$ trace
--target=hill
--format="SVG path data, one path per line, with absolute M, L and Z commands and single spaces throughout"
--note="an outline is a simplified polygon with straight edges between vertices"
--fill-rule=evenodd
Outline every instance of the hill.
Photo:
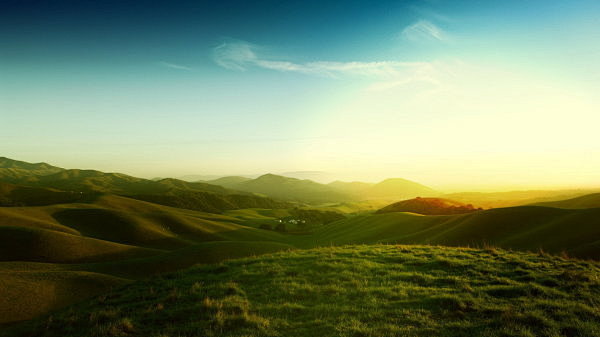
M 600 209 L 592 209 L 570 210 L 544 207 L 522 206 L 517 207 L 493 209 L 466 214 L 442 216 L 425 216 L 397 212 L 357 216 L 336 222 L 319 229 L 305 242 L 304 246 L 363 243 L 367 244 L 380 242 L 410 244 L 426 244 L 456 246 L 477 246 L 490 245 L 511 249 L 535 251 L 542 250 L 557 254 L 565 253 L 574 257 L 600 259 Z
M 397 202 L 387 206 L 377 211 L 376 213 L 403 212 L 408 212 L 426 215 L 445 215 L 469 213 L 482 209 L 478 209 L 469 204 L 468 205 L 447 199 L 437 198 L 422 198 L 418 197 L 416 198 Z
M 94 199 L 98 194 L 96 193 L 68 192 L 47 188 L 26 187 L 8 183 L 0 182 L 0 206 L 38 206 L 62 203 L 84 202 L 88 202 Z
M 0 324 L 13 321 L 28 319 L 58 307 L 78 301 L 87 296 L 107 291 L 111 287 L 152 275 L 186 268 L 195 264 L 217 262 L 227 258 L 234 258 L 292 248 L 282 234 L 242 225 L 243 221 L 234 217 L 168 207 L 113 195 L 102 195 L 87 203 L 62 204 L 37 207 L 0 207 Z
M 421 184 L 409 180 L 398 178 L 390 178 L 376 184 L 363 191 L 368 198 L 387 198 L 404 199 L 418 197 L 426 197 L 439 195 L 439 192 Z
M 396 178 L 388 179 L 376 184 L 357 182 L 347 182 L 337 181 L 327 184 L 322 184 L 309 180 L 303 180 L 271 174 L 266 174 L 254 179 L 239 177 L 226 177 L 209 181 L 208 183 L 219 185 L 227 188 L 259 194 L 278 199 L 313 204 L 353 202 L 375 199 L 389 199 L 410 198 L 420 196 L 431 196 L 439 194 L 432 189 L 423 185 L 408 180 Z
M 550 202 L 541 202 L 533 205 L 541 206 L 571 209 L 598 208 L 600 208 L 600 193 L 594 193 L 570 199 Z
M 353 200 L 353 197 L 338 191 L 326 185 L 320 184 L 310 180 L 303 180 L 271 174 L 265 174 L 255 179 L 244 181 L 231 186 L 234 189 L 248 192 L 261 194 L 273 198 L 284 200 L 317 204 L 332 202 L 348 201 Z
M 28 178 L 33 177 L 53 174 L 61 171 L 64 169 L 44 163 L 30 163 L 11 159 L 4 157 L 0 157 L 0 180 L 11 183 L 22 181 Z
M 0 184 L 5 183 L 19 184 L 19 188 L 7 185 L 0 185 L 0 203 L 5 206 L 24 205 L 41 205 L 53 203 L 83 201 L 101 193 L 116 194 L 175 207 L 218 213 L 232 209 L 239 209 L 256 207 L 267 208 L 285 208 L 290 207 L 289 203 L 277 201 L 264 197 L 245 192 L 232 190 L 219 186 L 201 182 L 190 182 L 169 178 L 154 181 L 118 173 L 107 173 L 95 170 L 65 169 L 60 169 L 44 164 L 32 164 L 11 160 L 5 158 L 1 162 L 12 175 L 0 175 Z
M 286 252 L 192 268 L 182 272 L 137 282 L 96 298 L 7 331 L 7 336 L 200 336 L 521 336 L 597 336 L 600 331 L 600 312 L 597 300 L 600 296 L 600 267 L 598 263 L 576 261 L 536 254 L 509 252 L 498 249 L 466 249 L 420 246 L 345 246 Z
M 217 179 L 206 181 L 206 183 L 221 186 L 228 188 L 235 188 L 236 185 L 253 179 L 245 177 L 237 176 L 225 176 L 227 177 L 222 177 Z

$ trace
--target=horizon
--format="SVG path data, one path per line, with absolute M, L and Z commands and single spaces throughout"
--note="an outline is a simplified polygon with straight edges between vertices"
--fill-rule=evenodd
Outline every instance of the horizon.
M 558 191 L 562 190 L 567 191 L 572 190 L 591 191 L 600 190 L 600 186 L 596 185 L 574 186 L 575 185 L 557 186 L 539 186 L 505 185 L 502 187 L 487 186 L 482 186 L 470 188 L 440 188 L 427 182 L 415 180 L 406 177 L 396 176 L 386 176 L 376 180 L 344 179 L 338 175 L 330 172 L 318 171 L 308 171 L 266 172 L 250 174 L 214 174 L 206 173 L 181 175 L 149 176 L 138 175 L 120 170 L 111 170 L 105 171 L 90 167 L 67 167 L 46 161 L 28 161 L 17 158 L 11 158 L 0 155 L 0 159 L 5 159 L 35 164 L 45 164 L 64 169 L 98 170 L 107 173 L 117 173 L 150 180 L 161 179 L 177 179 L 192 182 L 208 182 L 219 178 L 236 176 L 254 179 L 269 174 L 302 180 L 308 180 L 322 184 L 327 184 L 335 182 L 341 182 L 352 183 L 356 182 L 372 184 L 376 184 L 391 179 L 401 179 L 411 181 L 425 186 L 444 194 L 461 193 L 494 193 L 526 191 Z
M 3 2 L 0 6 L 2 52 L 0 56 L 0 107 L 3 121 L 0 136 L 0 153 L 10 158 L 71 168 L 88 168 L 148 178 L 203 174 L 224 176 L 305 171 L 323 171 L 337 180 L 375 182 L 392 177 L 407 179 L 444 191 L 502 191 L 531 189 L 598 188 L 600 180 L 600 146 L 596 129 L 600 122 L 600 47 L 599 2 L 588 0 L 575 3 L 488 1 L 472 7 L 467 1 L 347 2 L 315 2 L 289 3 L 272 0 L 258 3 L 231 2 L 225 4 L 185 1 L 174 4 L 162 0 L 145 6 L 135 2 Z

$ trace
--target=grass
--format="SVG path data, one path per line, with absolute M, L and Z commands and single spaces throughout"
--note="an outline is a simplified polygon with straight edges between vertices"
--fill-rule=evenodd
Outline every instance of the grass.
M 167 207 L 128 198 L 108 195 L 100 197 L 92 203 L 55 205 L 39 207 L 0 207 L 0 303 L 0 324 L 24 320 L 104 292 L 116 285 L 164 272 L 170 272 L 200 263 L 212 263 L 227 259 L 272 252 L 291 248 L 282 234 L 239 225 L 239 219 L 228 216 Z M 74 282 L 85 272 L 87 283 L 96 285 L 88 288 L 85 282 Z M 62 275 L 66 280 L 56 282 L 58 275 Z
M 230 211 L 225 214 L 213 214 L 164 206 L 118 196 L 103 195 L 88 203 L 62 204 L 37 207 L 0 207 L 0 262 L 0 273 L 7 276 L 2 284 L 4 296 L 0 297 L 0 310 L 22 312 L 18 315 L 0 315 L 0 324 L 34 317 L 41 314 L 107 291 L 115 285 L 185 268 L 201 263 L 209 263 L 284 250 L 332 245 L 390 243 L 447 245 L 451 246 L 488 245 L 514 249 L 536 251 L 540 249 L 553 254 L 596 259 L 600 256 L 600 209 L 570 210 L 536 207 L 521 207 L 489 210 L 467 215 L 449 216 L 422 216 L 404 213 L 354 216 L 328 224 L 320 224 L 321 220 L 328 218 L 328 213 L 313 209 L 272 210 L 259 208 Z M 315 219 L 315 225 L 302 235 L 260 229 L 260 222 L 298 216 Z M 91 279 L 98 278 L 97 286 L 86 291 L 82 282 L 66 282 L 59 292 L 54 281 L 38 287 L 35 280 L 52 279 L 61 272 L 70 278 L 83 272 Z M 32 303 L 41 303 L 33 310 L 26 309 Z M 101 280 L 117 278 L 116 283 Z
M 586 262 L 539 254 L 506 251 L 501 249 L 469 249 L 426 246 L 360 245 L 289 251 L 192 268 L 135 283 L 56 313 L 6 331 L 8 336 L 296 336 L 595 336 L 600 335 L 600 263 Z
M 423 216 L 407 213 L 391 213 L 359 216 L 340 221 L 316 230 L 312 236 L 306 238 L 302 245 L 309 248 L 318 245 L 385 242 L 390 243 L 447 245 L 452 246 L 481 246 L 485 244 L 512 249 L 535 251 L 541 249 L 554 254 L 566 253 L 575 257 L 596 259 L 600 258 L 600 209 L 572 210 L 530 206 L 486 210 L 465 215 L 443 216 Z

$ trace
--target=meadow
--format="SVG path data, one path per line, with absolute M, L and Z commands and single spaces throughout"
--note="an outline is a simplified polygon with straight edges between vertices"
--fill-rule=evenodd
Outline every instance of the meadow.
M 290 178 L 274 179 L 279 195 L 290 195 L 298 188 L 304 201 L 232 189 L 203 182 L 191 183 L 174 179 L 150 180 L 96 171 L 65 170 L 45 164 L 6 162 L 0 172 L 0 254 L 0 328 L 7 336 L 321 336 L 590 336 L 599 334 L 600 205 L 595 194 L 552 202 L 482 210 L 456 201 L 432 197 L 390 202 L 389 188 L 381 199 L 361 199 L 345 185 L 335 193 L 349 193 L 340 202 L 310 203 L 311 198 L 334 187 Z M 353 190 L 372 191 L 376 185 L 350 184 Z M 397 198 L 406 194 L 403 180 Z

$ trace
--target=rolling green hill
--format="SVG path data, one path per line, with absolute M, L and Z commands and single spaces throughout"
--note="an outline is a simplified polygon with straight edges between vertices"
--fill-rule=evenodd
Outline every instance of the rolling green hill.
M 359 216 L 336 222 L 319 229 L 303 244 L 308 247 L 319 245 L 386 242 L 408 244 L 427 244 L 457 246 L 475 246 L 490 245 L 512 249 L 536 251 L 540 249 L 557 254 L 564 252 L 574 257 L 600 259 L 600 209 L 569 210 L 543 207 L 523 206 L 517 207 L 494 209 L 467 214 L 446 216 L 424 216 L 399 212 Z
M 3 181 L 13 183 L 23 181 L 33 177 L 53 174 L 62 171 L 63 169 L 58 167 L 52 166 L 46 163 L 30 163 L 11 159 L 4 157 L 0 157 L 0 180 Z
M 447 199 L 437 198 L 422 198 L 418 197 L 416 198 L 397 202 L 380 209 L 375 213 L 406 212 L 416 213 L 424 215 L 442 215 L 461 214 L 474 212 L 478 209 L 469 204 L 465 204 Z
M 534 205 L 540 206 L 561 208 L 572 209 L 596 208 L 600 208 L 600 193 L 594 193 L 570 199 L 550 202 L 541 202 Z
M 257 207 L 264 208 L 289 208 L 290 204 L 245 192 L 232 190 L 220 186 L 199 182 L 193 183 L 169 178 L 156 181 L 134 177 L 118 173 L 107 173 L 95 170 L 61 169 L 44 164 L 32 164 L 3 158 L 0 163 L 7 168 L 0 168 L 0 170 L 12 170 L 10 176 L 0 174 L 0 204 L 5 206 L 26 205 L 40 205 L 88 200 L 101 193 L 116 194 L 170 206 L 217 213 L 227 210 Z M 5 184 L 8 183 L 23 185 L 18 187 Z
M 509 252 L 498 249 L 466 249 L 423 246 L 345 246 L 286 252 L 198 267 L 129 285 L 49 316 L 41 318 L 7 331 L 7 336 L 318 336 L 523 336 L 596 336 L 600 334 L 600 264 L 534 254 Z
M 98 193 L 82 192 L 69 192 L 48 188 L 29 187 L 16 185 L 4 182 L 0 182 L 0 206 L 38 206 L 62 203 L 87 202 L 94 200 L 98 195 Z
M 600 260 L 600 208 L 574 209 L 529 206 L 494 209 L 467 214 L 430 216 L 399 212 L 371 214 L 387 200 L 376 197 L 399 191 L 414 183 L 395 179 L 382 184 L 340 183 L 325 185 L 309 181 L 270 175 L 237 183 L 248 187 L 246 192 L 201 182 L 191 183 L 175 179 L 146 180 L 121 174 L 87 170 L 63 170 L 44 164 L 31 164 L 3 159 L 4 169 L 19 176 L 23 185 L 5 182 L 0 176 L 0 203 L 9 207 L 0 207 L 0 325 L 29 319 L 133 281 L 194 266 L 260 254 L 333 245 L 391 243 L 457 246 L 490 246 L 529 251 L 543 250 L 551 253 Z M 253 193 L 276 195 L 283 199 L 319 203 L 309 206 L 257 196 Z M 430 193 L 430 189 L 418 184 L 412 192 Z M 343 196 L 350 201 L 320 204 Z M 369 200 L 357 201 L 355 191 L 363 189 L 360 194 Z M 459 207 L 463 204 L 444 201 L 442 206 Z M 566 201 L 573 205 L 583 205 L 581 201 Z M 445 254 L 441 248 L 435 252 Z M 347 217 L 339 213 L 353 214 Z
M 200 263 L 216 262 L 226 259 L 292 248 L 282 234 L 241 225 L 243 221 L 238 218 L 169 207 L 113 195 L 103 195 L 88 203 L 61 204 L 37 207 L 0 207 L 0 275 L 10 275 L 0 281 L 1 289 L 0 312 L 14 313 L 0 316 L 0 324 L 29 318 L 55 308 L 107 290 L 111 286 L 158 273 L 173 271 Z M 96 285 L 88 287 L 81 280 L 96 279 Z M 40 291 L 36 288 L 38 283 L 46 289 L 45 297 L 40 298 Z M 37 309 L 27 307 L 36 302 Z M 66 298 L 62 298 L 65 293 L 71 294 Z M 10 308 L 21 308 L 13 312 Z

